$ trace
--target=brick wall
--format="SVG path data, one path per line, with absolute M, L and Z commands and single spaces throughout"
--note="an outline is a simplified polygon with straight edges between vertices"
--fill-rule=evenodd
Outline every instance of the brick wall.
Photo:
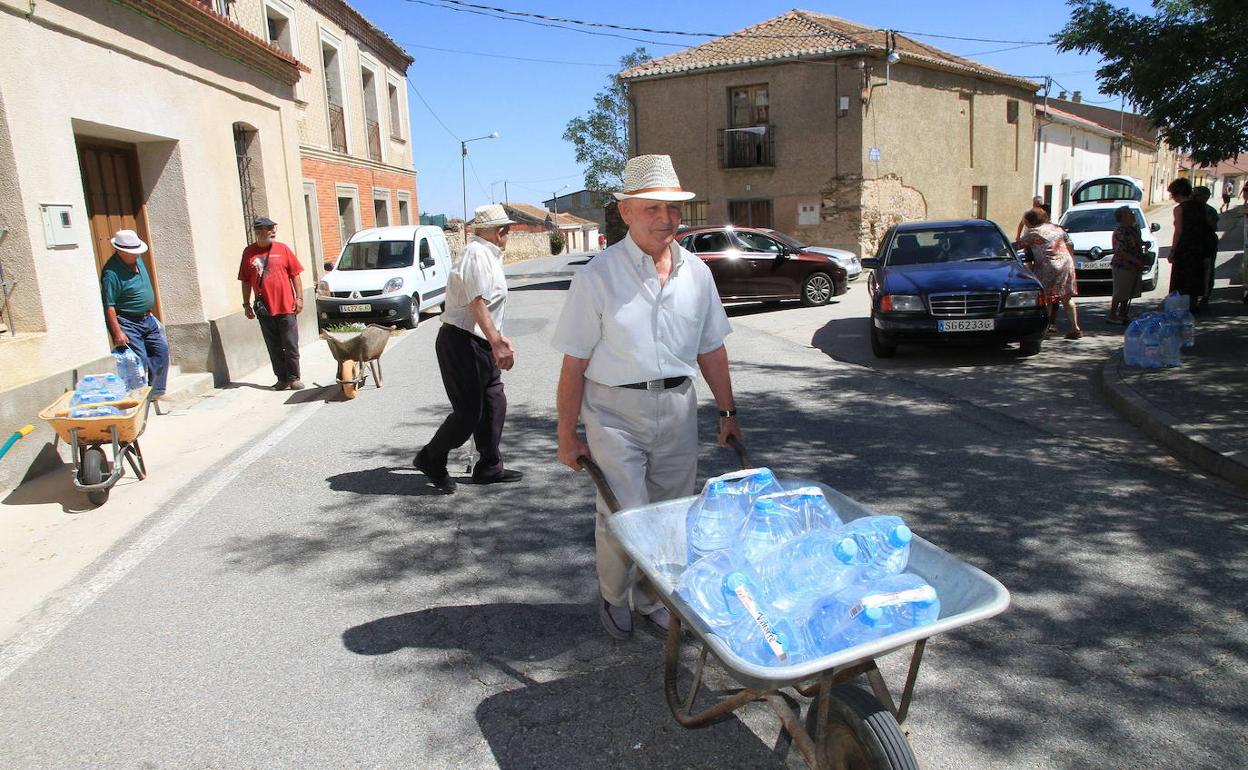
M 377 227 L 374 210 L 374 188 L 387 190 L 389 220 L 390 225 L 400 225 L 398 191 L 409 193 L 408 214 L 410 224 L 419 224 L 419 207 L 414 173 L 391 172 L 345 162 L 328 161 L 317 158 L 303 157 L 301 161 L 303 178 L 315 182 L 322 255 L 325 259 L 336 259 L 342 247 L 343 239 L 339 232 L 338 185 L 351 185 L 355 187 L 359 213 L 358 229 Z

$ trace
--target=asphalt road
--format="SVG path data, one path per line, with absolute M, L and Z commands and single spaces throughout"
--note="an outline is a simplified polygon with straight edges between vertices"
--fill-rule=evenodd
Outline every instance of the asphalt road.
M 510 465 L 527 473 L 522 484 L 479 488 L 464 483 L 454 497 L 434 495 L 409 461 L 446 411 L 432 349 L 437 322 L 427 322 L 386 351 L 386 385 L 343 403 L 331 389 L 294 394 L 290 406 L 302 422 L 246 467 L 217 493 L 191 516 L 175 508 L 163 513 L 73 588 L 87 608 L 0 683 L 0 767 L 208 767 L 633 768 L 798 766 L 793 756 L 780 757 L 776 722 L 761 704 L 707 730 L 684 731 L 671 720 L 663 701 L 660 642 L 647 636 L 616 644 L 598 629 L 594 609 L 591 484 L 554 462 L 554 389 L 559 361 L 548 343 L 572 267 L 553 259 L 513 265 L 506 331 L 518 347 L 517 367 L 505 377 L 510 406 L 503 447 Z M 1112 343 L 1108 327 L 1077 343 L 1052 343 L 1035 359 L 1000 350 L 908 350 L 886 363 L 869 358 L 860 280 L 837 304 L 824 308 L 734 308 L 729 348 L 744 428 L 753 456 L 785 476 L 821 479 L 878 511 L 902 514 L 919 534 L 999 578 L 1015 599 L 1006 614 L 931 641 L 912 713 L 911 742 L 926 768 L 1247 767 L 1248 627 L 1241 598 L 1248 589 L 1248 537 L 1243 496 L 1170 460 L 1100 401 L 1091 372 Z M 731 469 L 728 453 L 710 444 L 716 414 L 703 392 L 701 476 Z M 178 522 L 138 558 L 131 549 L 165 522 Z M 89 591 L 103 575 L 111 575 L 108 590 Z

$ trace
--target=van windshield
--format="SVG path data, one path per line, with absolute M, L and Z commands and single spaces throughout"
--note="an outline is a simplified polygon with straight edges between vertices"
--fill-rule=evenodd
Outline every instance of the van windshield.
M 334 269 L 343 271 L 405 268 L 413 265 L 413 243 L 409 240 L 404 241 L 373 241 L 372 242 L 349 243 Z
M 1112 231 L 1116 229 L 1115 209 L 1107 208 L 1103 209 L 1079 210 L 1069 210 L 1062 221 L 1061 226 L 1068 232 L 1074 233 Z M 1141 229 L 1148 228 L 1139 209 L 1132 209 L 1137 226 Z

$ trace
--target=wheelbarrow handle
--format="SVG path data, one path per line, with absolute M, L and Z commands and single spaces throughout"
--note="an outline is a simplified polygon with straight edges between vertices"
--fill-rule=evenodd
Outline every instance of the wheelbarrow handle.
M 611 514 L 618 513 L 621 507 L 617 497 L 611 487 L 599 465 L 587 455 L 580 455 L 577 459 L 578 466 L 588 472 Z M 743 470 L 750 467 L 746 450 L 742 442 L 734 436 L 730 436 L 728 440 L 729 445 L 735 450 Z

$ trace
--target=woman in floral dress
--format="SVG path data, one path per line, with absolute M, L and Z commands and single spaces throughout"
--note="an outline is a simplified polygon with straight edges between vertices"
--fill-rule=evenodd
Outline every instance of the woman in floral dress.
M 1043 209 L 1033 208 L 1024 214 L 1025 227 L 1018 244 L 1029 249 L 1033 258 L 1033 271 L 1043 286 L 1049 310 L 1049 335 L 1057 332 L 1056 320 L 1057 304 L 1062 303 L 1071 330 L 1064 336 L 1068 339 L 1080 339 L 1083 335 L 1078 322 L 1077 311 L 1073 299 L 1077 294 L 1075 267 L 1069 239 L 1065 231 L 1059 226 L 1050 222 Z

